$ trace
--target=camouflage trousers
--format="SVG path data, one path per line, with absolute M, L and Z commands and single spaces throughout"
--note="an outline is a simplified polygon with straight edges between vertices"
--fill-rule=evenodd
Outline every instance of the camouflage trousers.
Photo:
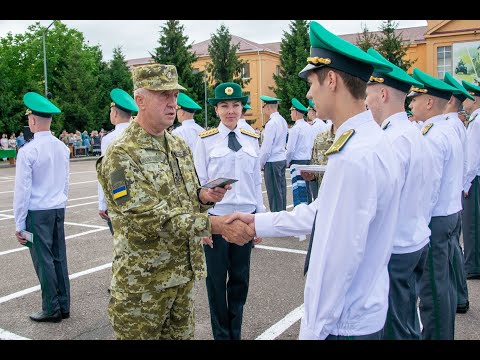
M 194 295 L 193 290 L 194 280 L 188 282 L 188 283 L 154 292 L 147 292 L 140 294 L 118 294 L 112 291 L 108 309 L 108 315 L 117 339 L 122 340 L 145 340 L 149 339 L 154 340 L 184 340 L 193 339 L 195 319 L 194 308 Z

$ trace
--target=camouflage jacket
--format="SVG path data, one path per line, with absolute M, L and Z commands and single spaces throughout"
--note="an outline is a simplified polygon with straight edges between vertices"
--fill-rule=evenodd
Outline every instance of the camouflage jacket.
M 331 125 L 329 129 L 325 131 L 321 132 L 316 136 L 313 147 L 312 152 L 311 165 L 326 165 L 329 157 L 323 154 L 331 147 L 333 143 L 335 138 L 335 134 L 333 132 L 333 126 Z M 316 175 L 319 185 L 323 179 L 324 173 L 321 173 Z
M 105 198 L 114 230 L 111 292 L 118 297 L 123 293 L 145 293 L 183 284 L 193 279 L 200 279 L 206 276 L 205 257 L 200 237 L 210 236 L 211 224 L 205 211 L 211 206 L 202 205 L 198 200 L 197 191 L 200 186 L 194 166 L 191 150 L 184 141 L 165 132 L 168 154 L 155 136 L 150 135 L 134 121 L 109 148 L 105 156 L 98 159 L 96 166 L 98 179 L 105 193 Z

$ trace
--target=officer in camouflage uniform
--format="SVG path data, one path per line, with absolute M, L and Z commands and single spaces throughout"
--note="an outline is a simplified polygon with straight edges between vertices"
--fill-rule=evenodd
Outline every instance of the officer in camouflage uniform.
M 335 134 L 333 131 L 333 126 L 334 125 L 330 124 L 327 130 L 319 133 L 315 138 L 312 150 L 311 165 L 326 165 L 328 160 L 328 156 L 324 154 L 333 144 L 335 138 Z M 314 173 L 302 171 L 301 173 L 303 178 L 308 181 L 318 184 L 318 188 L 320 187 L 323 179 L 324 173 L 322 172 L 318 173 Z M 318 196 L 318 189 L 316 193 Z
M 175 120 L 178 90 L 185 89 L 178 84 L 176 68 L 172 65 L 151 64 L 133 69 L 136 104 L 140 110 L 136 119 L 111 145 L 106 155 L 99 158 L 96 165 L 98 178 L 105 193 L 105 198 L 114 229 L 111 297 L 108 308 L 108 314 L 117 339 L 192 339 L 194 335 L 194 314 L 193 291 L 194 281 L 206 277 L 205 259 L 200 237 L 210 236 L 212 232 L 224 234 L 230 240 L 244 245 L 253 235 L 248 226 L 237 222 L 237 236 L 220 224 L 221 217 L 210 220 L 206 210 L 221 199 L 228 188 L 201 189 L 197 178 L 190 149 L 185 141 L 165 131 Z

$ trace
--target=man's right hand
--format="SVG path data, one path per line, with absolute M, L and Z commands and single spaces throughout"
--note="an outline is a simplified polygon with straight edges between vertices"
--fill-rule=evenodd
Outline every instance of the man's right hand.
M 214 216 L 210 217 L 212 228 L 212 234 L 220 234 L 224 237 L 226 241 L 242 246 L 242 245 L 246 244 L 252 240 L 255 234 L 254 230 L 247 224 L 238 219 L 234 220 L 227 224 L 226 221 L 229 216 L 225 215 L 226 216 Z
M 108 210 L 99 210 L 99 216 L 104 220 L 108 221 L 110 219 L 108 215 Z

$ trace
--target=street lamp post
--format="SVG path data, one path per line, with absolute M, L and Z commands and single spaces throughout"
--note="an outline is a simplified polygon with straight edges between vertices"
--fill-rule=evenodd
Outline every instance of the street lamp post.
M 43 30 L 43 46 L 44 64 L 44 74 L 45 92 L 45 96 L 46 98 L 48 93 L 47 74 L 47 69 L 46 50 L 46 46 L 45 35 L 47 31 L 54 22 L 53 20 L 48 27 Z

